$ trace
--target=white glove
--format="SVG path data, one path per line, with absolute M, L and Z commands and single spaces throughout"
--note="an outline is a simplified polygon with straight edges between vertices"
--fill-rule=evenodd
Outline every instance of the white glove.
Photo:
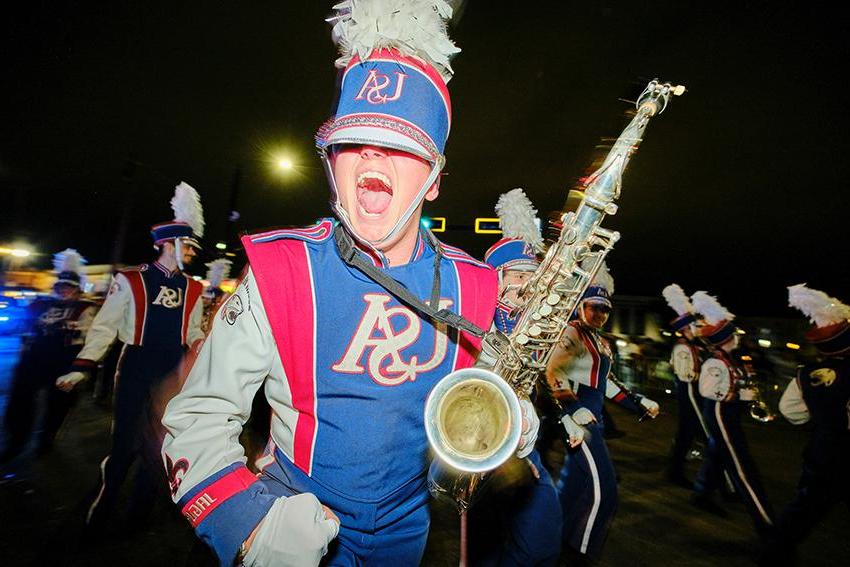
M 532 404 L 528 399 L 520 399 L 519 401 L 522 414 L 522 421 L 523 427 L 518 448 L 516 454 L 517 457 L 521 459 L 526 457 L 534 448 L 540 424 L 540 421 Z
M 654 419 L 659 414 L 660 410 L 659 404 L 649 398 L 643 397 L 640 401 L 640 405 L 645 409 L 650 417 Z
M 338 535 L 339 524 L 336 520 L 326 518 L 325 511 L 315 495 L 308 493 L 303 493 L 286 498 L 282 497 L 275 501 L 259 528 L 243 561 L 243 565 L 250 567 L 273 567 L 280 566 L 303 567 L 316 567 L 327 552 L 328 543 Z
M 597 421 L 595 416 L 589 409 L 585 408 L 581 408 L 572 413 L 572 420 L 577 424 L 581 426 L 585 426 L 589 424 Z
M 562 417 L 561 421 L 565 428 L 569 441 L 570 447 L 576 447 L 583 441 L 585 434 L 585 430 L 574 421 L 568 414 Z
M 79 383 L 86 379 L 87 376 L 84 372 L 74 371 L 58 377 L 55 384 L 61 391 L 69 392 Z

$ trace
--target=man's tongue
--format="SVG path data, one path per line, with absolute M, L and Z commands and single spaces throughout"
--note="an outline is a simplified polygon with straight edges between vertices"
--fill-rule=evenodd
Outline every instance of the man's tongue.
M 367 213 L 374 214 L 380 214 L 386 210 L 392 198 L 392 192 L 390 188 L 379 179 L 370 178 L 364 180 L 358 184 L 358 201 L 360 205 Z

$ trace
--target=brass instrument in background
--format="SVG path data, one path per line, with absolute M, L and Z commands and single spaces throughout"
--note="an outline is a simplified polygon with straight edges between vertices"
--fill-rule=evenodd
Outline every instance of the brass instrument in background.
M 429 471 L 429 488 L 433 495 L 450 495 L 462 511 L 472 504 L 474 494 L 487 472 L 497 468 L 515 453 L 521 436 L 521 414 L 519 400 L 528 396 L 541 372 L 545 370 L 554 346 L 561 340 L 574 309 L 607 255 L 619 238 L 620 233 L 600 228 L 604 216 L 616 214 L 624 169 L 642 141 L 643 133 L 651 118 L 663 112 L 672 96 L 683 94 L 686 88 L 652 80 L 638 99 L 636 114 L 618 138 L 600 168 L 588 178 L 583 198 L 577 210 L 562 215 L 562 228 L 556 242 L 551 245 L 537 270 L 520 291 L 521 306 L 515 328 L 509 337 L 497 331 L 487 333 L 482 342 L 482 352 L 474 367 L 453 372 L 436 384 L 426 401 L 425 426 L 430 445 L 437 456 Z
M 758 381 L 758 374 L 751 363 L 745 362 L 743 366 L 744 374 L 745 378 L 739 382 L 739 387 L 743 389 L 749 389 L 752 393 L 752 399 L 749 403 L 749 414 L 752 419 L 764 423 L 772 422 L 776 417 L 763 397 Z

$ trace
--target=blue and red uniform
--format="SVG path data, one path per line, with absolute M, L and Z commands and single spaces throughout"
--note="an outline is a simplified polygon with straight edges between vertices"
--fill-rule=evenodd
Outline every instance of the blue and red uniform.
M 630 392 L 611 377 L 612 353 L 606 340 L 594 329 L 575 319 L 570 323 L 563 340 L 563 347 L 570 356 L 567 363 L 550 374 L 554 376 L 553 393 L 559 398 L 559 391 L 573 391 L 576 400 L 562 402 L 565 412 L 572 415 L 581 408 L 591 411 L 597 420 L 585 426 L 587 430 L 583 443 L 574 448 L 568 448 L 557 486 L 563 512 L 563 544 L 582 554 L 598 559 L 617 506 L 617 489 L 616 474 L 604 438 L 603 402 L 607 398 L 636 413 L 644 413 L 638 401 L 640 396 Z
M 214 549 L 223 564 L 230 564 L 240 545 L 265 516 L 277 497 L 310 492 L 342 520 L 339 535 L 324 561 L 331 565 L 382 564 L 416 565 L 422 556 L 429 526 L 427 479 L 428 451 L 423 412 L 425 400 L 435 382 L 453 370 L 470 366 L 476 359 L 478 340 L 421 317 L 361 272 L 345 263 L 332 236 L 336 224 L 328 220 L 307 229 L 273 231 L 243 238 L 251 267 L 235 292 L 221 308 L 182 391 L 169 404 L 163 422 L 167 430 L 163 451 L 172 484 L 172 495 L 200 536 Z M 494 313 L 497 285 L 493 270 L 458 250 L 442 244 L 440 306 L 462 315 L 480 327 L 488 328 Z M 248 470 L 237 436 L 249 413 L 254 393 L 262 385 L 272 410 L 270 445 L 259 462 L 263 472 L 257 477 Z M 420 298 L 430 298 L 435 250 L 421 238 L 408 264 L 382 269 Z
M 154 442 L 146 429 L 150 422 L 148 413 L 152 392 L 177 366 L 188 346 L 203 337 L 200 327 L 202 304 L 199 300 L 203 286 L 179 271 L 168 270 L 159 262 L 117 272 L 104 305 L 92 324 L 85 345 L 72 365 L 73 370 L 92 370 L 104 355 L 116 336 L 124 343 L 115 378 L 114 410 L 111 452 L 101 463 L 100 485 L 87 514 L 87 524 L 98 524 L 106 520 L 114 505 L 125 477 L 136 458 L 140 456 L 147 460 L 147 466 L 140 467 L 136 479 L 130 514 L 133 520 L 144 519 L 153 501 L 152 494 L 156 492 L 155 471 L 150 465 L 156 462 L 157 447 L 144 445 Z

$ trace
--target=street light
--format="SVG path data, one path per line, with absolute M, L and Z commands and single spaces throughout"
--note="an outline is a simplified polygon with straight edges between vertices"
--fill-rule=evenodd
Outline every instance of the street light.
M 26 249 L 22 248 L 14 248 L 0 247 L 0 254 L 8 255 L 19 258 L 25 258 L 31 256 L 32 252 Z
M 277 164 L 278 168 L 285 171 L 292 170 L 294 165 L 291 159 L 284 157 L 278 159 Z

